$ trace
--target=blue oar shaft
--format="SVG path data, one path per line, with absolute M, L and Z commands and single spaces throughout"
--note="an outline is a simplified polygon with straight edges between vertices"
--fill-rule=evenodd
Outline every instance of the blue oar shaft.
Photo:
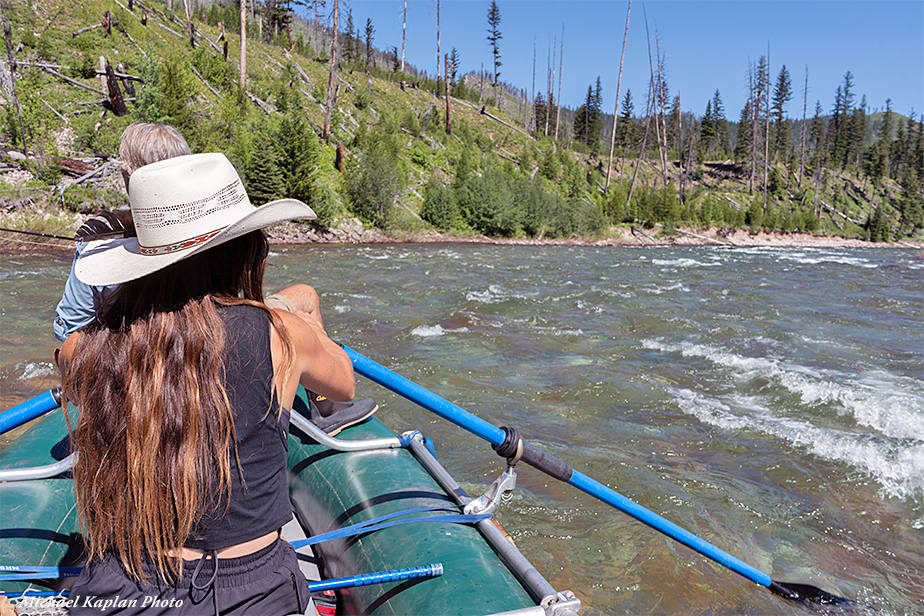
M 443 569 L 441 562 L 426 566 L 360 575 L 308 583 L 308 587 L 311 592 L 340 589 L 373 584 L 378 584 L 418 578 L 430 578 L 442 575 Z
M 768 588 L 773 580 L 766 574 L 602 484 L 573 469 L 565 463 L 526 442 L 523 461 L 612 506 L 748 579 Z M 367 378 L 414 402 L 496 446 L 502 444 L 505 438 L 504 431 L 357 352 L 344 346 L 353 364 L 355 371 Z
M 18 405 L 0 414 L 0 434 L 4 433 L 28 422 L 60 406 L 60 389 L 53 389 Z
M 770 576 L 659 515 L 638 504 L 615 491 L 574 469 L 568 484 L 616 508 L 643 523 L 667 535 L 690 548 L 752 581 L 768 588 L 772 581 Z
M 346 346 L 342 346 L 352 361 L 355 371 L 384 387 L 416 403 L 446 420 L 473 433 L 495 446 L 502 444 L 506 435 L 502 430 L 472 414 L 461 407 L 433 393 L 410 380 L 379 364 Z

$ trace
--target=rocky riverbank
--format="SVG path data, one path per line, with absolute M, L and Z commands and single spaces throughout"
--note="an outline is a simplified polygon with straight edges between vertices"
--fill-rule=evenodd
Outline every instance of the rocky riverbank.
M 903 248 L 924 250 L 922 241 L 905 241 L 889 243 L 878 243 L 835 236 L 779 231 L 762 231 L 755 234 L 746 229 L 734 228 L 712 228 L 704 230 L 679 228 L 672 231 L 657 229 L 646 230 L 635 227 L 613 227 L 606 237 L 593 239 L 583 238 L 494 238 L 477 235 L 442 233 L 435 231 L 385 233 L 377 229 L 367 228 L 356 218 L 341 222 L 340 227 L 321 230 L 291 222 L 277 225 L 267 231 L 272 244 L 369 244 L 433 242 L 450 243 L 454 242 L 496 244 L 533 245 L 637 246 L 717 245 L 732 246 L 798 247 Z
M 305 223 L 289 222 L 273 226 L 266 230 L 271 244 L 385 244 L 408 243 L 472 243 L 520 245 L 647 246 L 718 245 L 723 246 L 891 248 L 906 248 L 924 251 L 924 242 L 919 240 L 878 243 L 829 235 L 779 231 L 762 231 L 756 234 L 741 228 L 678 229 L 666 230 L 660 228 L 644 229 L 632 226 L 612 227 L 604 238 L 494 238 L 471 234 L 442 233 L 435 231 L 395 231 L 386 233 L 378 229 L 367 227 L 355 217 L 338 222 L 337 227 L 319 228 Z M 43 237 L 0 230 L 0 252 L 6 253 L 71 251 L 73 243 L 67 239 Z M 20 227 L 17 231 L 30 231 Z

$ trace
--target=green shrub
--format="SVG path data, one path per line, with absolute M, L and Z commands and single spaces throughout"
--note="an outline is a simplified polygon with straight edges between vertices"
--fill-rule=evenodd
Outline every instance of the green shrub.
M 445 231 L 463 228 L 463 224 L 458 205 L 455 200 L 451 189 L 432 177 L 424 187 L 424 202 L 420 212 L 421 218 L 438 230 Z
M 418 141 L 410 150 L 410 154 L 411 162 L 424 170 L 429 166 L 430 160 L 430 150 L 425 143 Z
M 393 222 L 396 197 L 403 187 L 403 179 L 397 158 L 382 142 L 374 141 L 362 154 L 357 164 L 347 171 L 345 178 L 346 189 L 353 211 L 363 220 L 383 229 L 391 228 Z

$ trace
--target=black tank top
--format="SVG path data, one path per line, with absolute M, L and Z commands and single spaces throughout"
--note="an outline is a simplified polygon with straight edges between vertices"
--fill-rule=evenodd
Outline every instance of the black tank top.
M 185 545 L 190 548 L 204 550 L 217 550 L 251 540 L 277 530 L 292 518 L 287 479 L 287 438 L 289 415 L 285 410 L 279 419 L 279 403 L 275 394 L 270 339 L 270 322 L 263 310 L 247 305 L 220 308 L 228 342 L 225 357 L 223 380 L 234 416 L 239 467 L 234 452 L 230 452 L 231 480 L 230 505 L 226 508 L 226 497 L 218 498 L 193 529 Z

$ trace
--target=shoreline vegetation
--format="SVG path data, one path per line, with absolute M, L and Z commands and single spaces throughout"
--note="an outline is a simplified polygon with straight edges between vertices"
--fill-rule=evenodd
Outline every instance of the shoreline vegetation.
M 420 231 L 396 231 L 387 233 L 373 227 L 367 227 L 354 218 L 342 222 L 339 226 L 321 229 L 309 224 L 292 221 L 268 228 L 267 233 L 271 246 L 286 246 L 320 244 L 337 245 L 377 245 L 423 243 L 476 243 L 490 245 L 551 246 L 667 247 L 674 246 L 774 247 L 779 248 L 894 248 L 919 250 L 924 258 L 924 243 L 918 240 L 886 242 L 876 242 L 827 234 L 815 234 L 792 231 L 766 230 L 754 231 L 744 228 L 727 228 L 711 227 L 707 229 L 680 227 L 666 229 L 657 227 L 650 229 L 629 225 L 610 227 L 606 235 L 599 237 L 540 238 L 520 237 L 491 237 L 475 234 L 445 233 L 432 230 Z M 54 237 L 43 237 L 0 230 L 0 254 L 47 253 L 69 252 L 74 249 L 72 241 Z M 33 230 L 24 226 L 15 230 L 60 235 L 52 231 L 37 229 Z

